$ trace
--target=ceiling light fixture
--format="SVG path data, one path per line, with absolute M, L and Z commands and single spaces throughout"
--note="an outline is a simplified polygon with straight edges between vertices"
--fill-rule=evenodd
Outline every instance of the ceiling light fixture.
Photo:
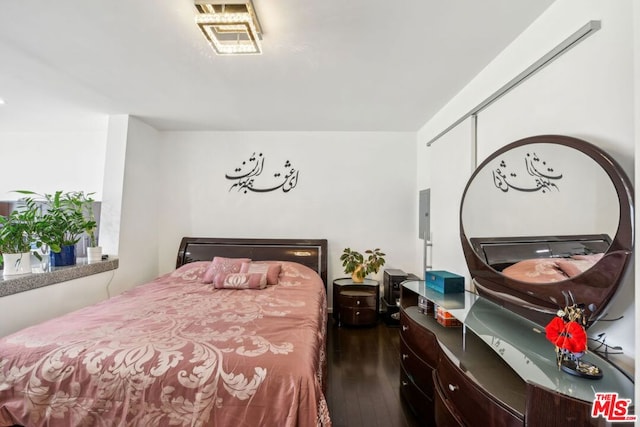
M 194 0 L 198 13 L 195 19 L 198 26 L 217 54 L 223 55 L 244 54 L 262 54 L 261 43 L 261 28 L 251 0 Z

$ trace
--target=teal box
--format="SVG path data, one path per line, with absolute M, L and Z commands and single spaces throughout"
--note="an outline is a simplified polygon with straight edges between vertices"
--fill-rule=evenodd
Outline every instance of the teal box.
M 464 292 L 464 277 L 447 271 L 427 270 L 425 273 L 425 281 L 427 287 L 443 294 L 452 293 L 459 293 Z

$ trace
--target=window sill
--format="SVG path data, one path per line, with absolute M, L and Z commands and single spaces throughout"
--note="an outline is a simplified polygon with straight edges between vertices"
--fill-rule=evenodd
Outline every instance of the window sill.
M 58 283 L 93 275 L 108 271 L 117 269 L 119 264 L 118 258 L 110 258 L 107 260 L 89 264 L 85 258 L 79 258 L 76 265 L 61 267 L 52 267 L 47 271 L 35 273 L 11 276 L 0 276 L 0 297 L 6 296 Z

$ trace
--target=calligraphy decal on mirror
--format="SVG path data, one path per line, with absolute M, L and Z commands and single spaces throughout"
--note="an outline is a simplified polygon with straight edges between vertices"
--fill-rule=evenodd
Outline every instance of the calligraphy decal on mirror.
M 547 165 L 546 161 L 542 160 L 534 153 L 527 153 L 524 160 L 524 169 L 526 173 L 514 170 L 509 168 L 504 159 L 500 161 L 499 167 L 495 169 L 492 173 L 495 186 L 506 193 L 509 189 L 525 192 L 531 192 L 540 191 L 543 193 L 554 189 L 559 191 L 558 185 L 554 182 L 561 179 L 564 175 L 555 172 L 553 168 Z
M 281 167 L 262 175 L 265 170 L 265 158 L 262 153 L 254 153 L 248 159 L 244 161 L 230 173 L 225 174 L 225 179 L 236 181 L 229 189 L 229 193 L 233 190 L 247 194 L 249 191 L 261 193 L 275 191 L 279 189 L 286 193 L 295 188 L 298 182 L 299 171 L 292 167 L 290 160 L 286 160 Z

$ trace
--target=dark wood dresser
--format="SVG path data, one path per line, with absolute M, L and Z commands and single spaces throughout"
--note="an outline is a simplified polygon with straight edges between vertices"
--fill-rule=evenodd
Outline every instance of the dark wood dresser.
M 633 382 L 606 361 L 593 354 L 588 354 L 592 363 L 596 363 L 603 371 L 603 379 L 591 380 L 572 376 L 558 370 L 553 345 L 546 341 L 543 328 L 470 292 L 450 295 L 439 294 L 425 287 L 422 281 L 403 282 L 400 305 L 400 393 L 424 425 L 449 426 L 539 426 L 577 427 L 610 425 L 602 417 L 591 418 L 591 406 L 596 392 L 616 392 L 622 397 L 633 399 Z M 448 310 L 464 323 L 461 327 L 445 327 L 437 322 L 433 314 L 428 315 L 418 306 L 419 298 L 426 298 Z

